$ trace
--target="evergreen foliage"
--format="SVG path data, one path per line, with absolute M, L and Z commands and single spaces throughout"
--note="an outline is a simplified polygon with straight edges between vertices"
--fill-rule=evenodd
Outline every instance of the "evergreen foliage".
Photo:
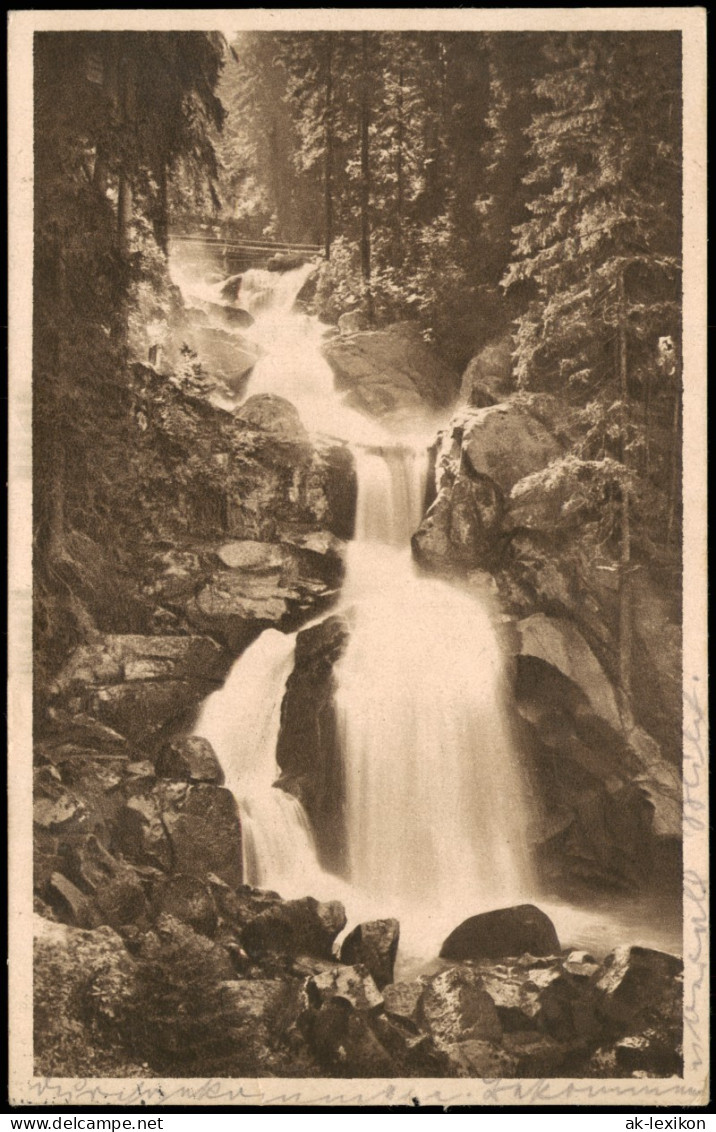
M 35 314 L 34 363 L 36 614 L 41 656 L 58 655 L 92 628 L 99 607 L 105 628 L 125 629 L 134 623 L 121 579 L 144 520 L 153 531 L 162 520 L 148 499 L 165 479 L 169 495 L 183 476 L 153 455 L 137 414 L 148 415 L 130 363 L 146 359 L 154 325 L 170 323 L 178 309 L 165 258 L 168 228 L 218 214 L 240 234 L 324 244 L 327 256 L 315 298 L 319 314 L 335 321 L 344 311 L 362 309 L 376 325 L 411 318 L 457 365 L 511 329 L 517 380 L 524 390 L 552 391 L 575 420 L 565 476 L 582 461 L 578 484 L 594 483 L 594 506 L 607 506 L 613 553 L 623 539 L 624 493 L 631 501 L 631 551 L 675 548 L 679 529 L 681 161 L 680 44 L 673 33 L 347 33 L 323 32 L 243 33 L 228 54 L 221 36 L 202 33 L 43 33 L 36 38 Z M 187 356 L 177 360 L 177 382 L 202 380 Z M 159 422 L 171 391 L 152 387 Z M 192 447 L 187 433 L 176 451 Z
M 201 33 L 41 33 L 35 37 L 35 184 L 33 390 L 34 536 L 36 579 L 35 623 L 39 680 L 75 641 L 94 628 L 90 608 L 107 610 L 108 628 L 125 628 L 126 603 L 118 573 L 123 552 L 119 516 L 132 508 L 137 484 L 132 458 L 139 442 L 129 377 L 132 348 L 143 346 L 148 322 L 167 315 L 172 303 L 164 253 L 168 224 L 170 175 L 187 187 L 192 177 L 210 189 L 216 170 L 210 132 L 221 124 L 224 110 L 213 92 L 223 60 L 223 37 Z

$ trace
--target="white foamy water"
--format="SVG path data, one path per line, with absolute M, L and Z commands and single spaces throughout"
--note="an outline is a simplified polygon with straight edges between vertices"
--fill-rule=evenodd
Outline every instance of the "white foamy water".
M 336 666 L 336 707 L 344 773 L 348 875 L 328 875 L 319 864 L 314 835 L 301 802 L 274 785 L 280 774 L 276 761 L 282 698 L 293 667 L 295 636 L 269 629 L 237 660 L 224 687 L 207 700 L 194 730 L 213 744 L 241 810 L 245 881 L 289 898 L 307 895 L 345 902 L 350 927 L 361 920 L 392 915 L 401 921 L 400 970 L 413 972 L 436 955 L 445 936 L 465 918 L 483 910 L 534 900 L 553 918 L 563 945 L 586 946 L 602 954 L 624 939 L 623 916 L 539 899 L 531 867 L 527 834 L 531 816 L 519 759 L 510 731 L 503 658 L 489 602 L 415 570 L 409 542 L 423 515 L 427 472 L 426 444 L 418 437 L 392 436 L 385 428 L 348 408 L 334 388 L 333 374 L 320 352 L 321 328 L 317 321 L 291 308 L 312 267 L 282 274 L 252 271 L 243 277 L 241 298 L 257 319 L 251 330 L 266 352 L 249 379 L 247 397 L 262 393 L 284 396 L 295 405 L 308 429 L 342 438 L 352 446 L 358 479 L 356 533 L 349 549 L 341 605 L 352 626 L 346 652 Z M 653 945 L 659 933 L 645 928 L 641 935 Z
M 427 473 L 426 445 L 390 435 L 383 427 L 346 407 L 334 388 L 333 374 L 320 352 L 321 329 L 316 320 L 291 310 L 296 296 L 312 269 L 311 265 L 282 275 L 251 270 L 242 277 L 241 301 L 256 319 L 251 331 L 266 353 L 251 374 L 246 397 L 264 393 L 284 396 L 294 404 L 308 427 L 345 438 L 353 447 L 359 487 L 355 539 L 349 550 L 343 605 L 353 622 L 347 651 L 337 666 L 336 706 L 344 770 L 348 877 L 332 877 L 319 866 L 313 834 L 301 803 L 274 785 L 280 773 L 276 763 L 281 703 L 293 664 L 294 638 L 269 629 L 237 661 L 223 689 L 207 700 L 195 730 L 213 743 L 242 813 L 245 877 L 249 883 L 275 889 L 285 896 L 311 895 L 345 900 L 350 922 L 376 915 L 400 918 L 403 950 L 415 955 L 434 955 L 446 933 L 468 914 L 521 898 L 530 878 L 525 833 L 527 822 L 518 763 L 504 720 L 502 657 L 488 608 L 445 583 L 418 575 L 412 563 L 409 542 L 423 515 Z
M 350 550 L 345 595 L 352 608 L 353 626 L 346 652 L 337 666 L 337 705 L 346 781 L 346 822 L 351 884 L 372 914 L 399 918 L 404 949 L 413 954 L 435 954 L 446 934 L 467 915 L 525 898 L 532 886 L 526 835 L 528 815 L 517 755 L 507 728 L 503 660 L 489 608 L 446 583 L 420 575 L 412 563 L 408 540 L 421 519 L 427 469 L 425 454 L 399 448 L 383 454 L 365 453 L 358 455 L 358 504 L 355 541 Z
M 205 701 L 194 732 L 208 739 L 217 753 L 225 774 L 226 785 L 236 797 L 241 815 L 244 880 L 253 886 L 274 889 L 287 898 L 299 897 L 310 893 L 320 899 L 335 899 L 335 882 L 318 865 L 314 839 L 307 816 L 299 800 L 274 785 L 280 773 L 275 759 L 279 731 L 281 703 L 294 660 L 295 634 L 287 635 L 269 628 L 254 642 L 234 665 L 224 686 Z

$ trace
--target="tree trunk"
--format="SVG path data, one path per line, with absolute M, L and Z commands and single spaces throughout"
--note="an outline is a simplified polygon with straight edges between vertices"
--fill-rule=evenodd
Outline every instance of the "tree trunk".
M 437 38 L 433 36 L 427 42 L 428 103 L 424 123 L 424 140 L 426 157 L 424 170 L 425 182 L 425 197 L 424 216 L 427 222 L 431 222 L 441 213 L 443 205 L 441 155 L 441 132 L 443 116 L 443 60 L 441 46 Z
M 128 153 L 130 145 L 130 129 L 134 104 L 132 66 L 130 60 L 125 57 L 121 59 L 119 67 L 119 106 L 124 138 L 124 150 L 122 154 L 118 178 L 118 208 L 117 213 L 119 255 L 126 259 L 130 250 L 130 230 L 133 217 L 133 191 Z
M 324 134 L 324 243 L 326 260 L 330 260 L 331 247 L 333 238 L 333 166 L 334 162 L 333 81 L 333 33 L 327 33 L 327 40 L 325 62 L 325 101 Z
M 360 202 L 361 234 L 360 245 L 361 273 L 365 294 L 366 312 L 369 322 L 373 322 L 373 301 L 371 289 L 371 242 L 369 209 L 371 192 L 369 132 L 370 122 L 369 32 L 361 32 L 361 58 L 362 68 L 360 130 Z
M 118 200 L 118 237 L 120 254 L 126 259 L 130 250 L 130 230 L 133 213 L 133 196 L 131 182 L 126 172 L 122 170 L 119 175 Z
M 625 695 L 629 696 L 631 691 L 632 627 L 631 594 L 631 536 L 629 491 L 625 484 L 623 491 L 621 514 L 621 551 L 619 593 L 619 661 L 620 683 Z M 627 467 L 628 384 L 626 321 L 626 307 L 623 268 L 619 273 L 617 283 L 618 355 L 620 394 L 622 405 L 620 446 L 622 463 Z
M 404 158 L 403 150 L 404 144 L 404 71 L 401 59 L 398 75 L 396 149 L 396 178 L 397 196 L 396 211 L 397 215 L 396 240 L 396 256 L 398 264 L 402 264 L 403 254 L 402 232 L 403 224 L 404 198 L 404 172 L 403 168 Z
M 651 470 L 651 406 L 652 376 L 651 367 L 649 366 L 646 373 L 644 395 L 644 418 L 645 440 L 645 476 L 649 478 Z
M 158 191 L 154 226 L 155 236 L 158 245 L 164 254 L 168 255 L 169 225 L 169 183 L 167 163 L 166 159 L 161 157 L 157 171 Z
M 622 506 L 621 554 L 619 597 L 619 668 L 621 689 L 628 697 L 631 693 L 632 645 L 631 556 L 630 502 L 628 489 L 624 488 Z
M 47 497 L 47 563 L 51 566 L 60 560 L 65 539 L 66 524 L 65 505 L 65 459 L 64 432 L 59 423 L 61 407 L 67 396 L 67 384 L 68 376 L 65 371 L 65 363 L 62 334 L 58 333 L 55 340 L 52 361 L 54 384 L 54 397 L 56 413 L 55 425 L 52 429 L 49 450 Z M 64 249 L 58 239 L 56 248 L 55 299 L 58 313 L 62 316 L 66 310 L 67 285 Z
M 677 502 L 679 485 L 680 449 L 681 386 L 675 379 L 674 400 L 672 427 L 672 444 L 670 478 L 667 514 L 667 534 L 666 538 L 667 546 L 671 545 L 676 527 Z M 677 369 L 677 377 L 680 370 Z
M 618 364 L 621 407 L 621 415 L 620 446 L 622 463 L 626 463 L 626 454 L 628 415 L 628 377 L 627 354 L 626 321 L 626 310 L 623 269 L 621 269 L 617 278 Z
M 95 188 L 100 195 L 105 196 L 107 191 L 109 180 L 109 172 L 107 159 L 103 149 L 98 146 L 96 151 L 93 175 L 93 183 Z

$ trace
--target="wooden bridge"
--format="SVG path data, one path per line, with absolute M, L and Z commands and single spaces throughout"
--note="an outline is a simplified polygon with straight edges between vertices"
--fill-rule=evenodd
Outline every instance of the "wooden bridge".
M 180 235 L 169 236 L 169 249 L 189 263 L 198 261 L 214 263 L 228 274 L 238 273 L 251 268 L 266 268 L 274 257 L 284 257 L 303 262 L 323 256 L 324 250 L 322 246 L 309 244 L 296 244 L 274 241 L 230 239 L 208 234 Z

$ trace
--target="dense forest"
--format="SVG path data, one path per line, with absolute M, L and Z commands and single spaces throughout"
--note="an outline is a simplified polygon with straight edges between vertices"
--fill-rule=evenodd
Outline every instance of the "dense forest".
M 681 345 L 682 160 L 681 35 L 670 32 L 268 32 L 263 33 L 129 32 L 36 33 L 34 125 L 33 500 L 37 910 L 43 918 L 85 931 L 70 961 L 51 932 L 43 944 L 38 1028 L 43 1073 L 402 1076 L 668 1075 L 678 1070 L 677 959 L 638 957 L 645 990 L 627 1023 L 608 1012 L 596 960 L 555 958 L 556 998 L 518 1020 L 502 1006 L 460 1056 L 439 1035 L 441 983 L 424 995 L 407 1022 L 379 1012 L 353 1032 L 347 1008 L 328 1008 L 325 968 L 345 919 L 340 903 L 281 899 L 248 887 L 239 812 L 209 741 L 192 733 L 199 706 L 266 628 L 299 635 L 281 712 L 277 784 L 306 810 L 323 867 L 345 876 L 345 805 L 332 674 L 352 627 L 336 605 L 356 524 L 357 465 L 384 449 L 327 434 L 274 392 L 251 396 L 251 368 L 266 352 L 239 300 L 252 289 L 220 259 L 205 264 L 199 299 L 178 286 L 176 240 L 320 247 L 264 269 L 306 268 L 293 309 L 323 333 L 322 353 L 353 408 L 388 422 L 390 398 L 426 409 L 431 473 L 410 538 L 416 568 L 500 604 L 499 643 L 509 657 L 509 702 L 536 814 L 530 831 L 540 882 L 562 897 L 674 889 L 680 900 Z M 511 1030 L 532 1032 L 536 1015 L 542 1044 L 531 1062 Z M 243 1007 L 247 981 L 284 999 Z M 378 979 L 380 990 L 392 980 L 398 934 Z M 315 980 L 295 1027 L 300 979 Z M 98 978 L 88 990 L 74 961 L 78 956 Z M 52 1021 L 67 1008 L 86 1033 Z M 288 943 L 278 959 L 266 941 L 271 934 Z M 364 962 L 354 938 L 341 960 Z M 557 952 L 554 930 L 535 945 Z M 67 1007 L 57 969 L 77 1001 Z M 215 1021 L 232 1015 L 232 1040 Z
M 325 319 L 359 307 L 376 326 L 410 317 L 453 361 L 462 367 L 486 342 L 510 332 L 519 388 L 553 392 L 581 414 L 576 443 L 562 473 L 577 479 L 588 464 L 597 491 L 622 483 L 641 503 L 644 537 L 666 554 L 679 543 L 681 139 L 679 38 L 664 34 L 323 33 L 243 34 L 230 51 L 217 36 L 166 33 L 37 37 L 36 340 L 36 426 L 48 440 L 38 447 L 38 537 L 50 559 L 61 553 L 59 526 L 87 535 L 95 526 L 94 509 L 115 513 L 115 488 L 126 499 L 132 488 L 96 467 L 125 445 L 127 386 L 116 376 L 130 355 L 144 357 L 147 321 L 167 316 L 168 283 L 163 256 L 169 227 L 223 218 L 243 233 L 326 245 L 316 306 Z

